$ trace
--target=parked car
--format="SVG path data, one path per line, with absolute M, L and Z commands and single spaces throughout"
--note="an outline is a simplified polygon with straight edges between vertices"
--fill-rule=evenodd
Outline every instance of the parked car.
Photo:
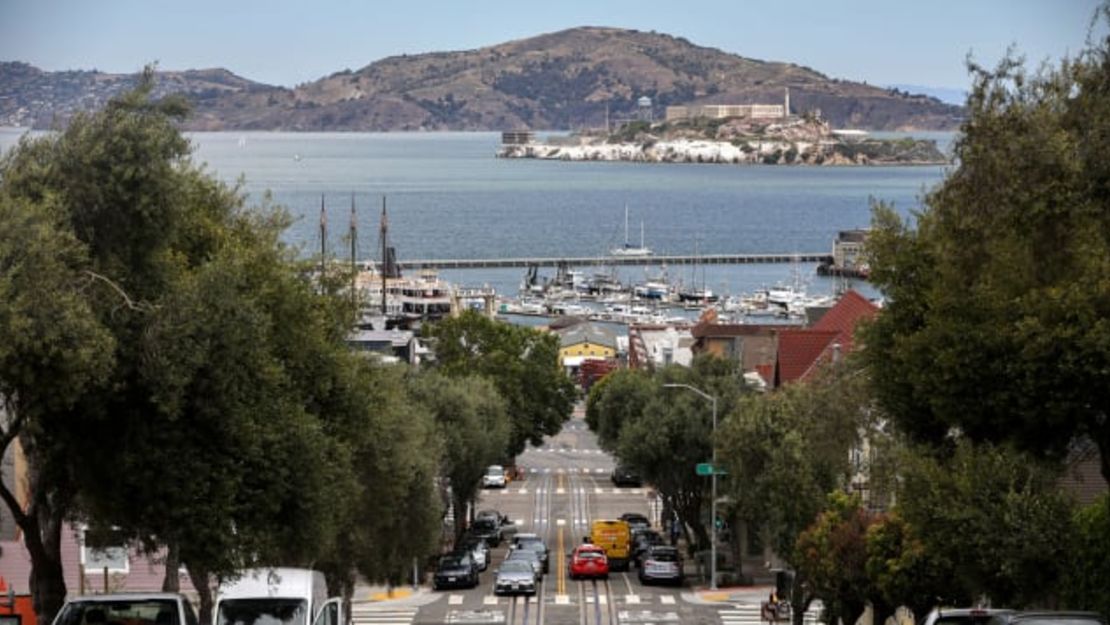
M 469 553 L 477 565 L 480 572 L 484 571 L 488 568 L 490 561 L 490 548 L 488 544 L 484 539 L 471 535 L 464 535 L 456 545 L 455 553 Z
M 923 625 L 986 625 L 992 617 L 997 614 L 1010 613 L 1014 610 L 1004 609 L 976 608 L 934 608 L 927 616 Z
M 612 472 L 610 477 L 612 482 L 615 486 L 621 487 L 625 486 L 638 487 L 642 486 L 642 480 L 639 474 L 630 468 L 624 465 L 618 465 Z
M 493 520 L 488 518 L 480 518 L 473 522 L 468 530 L 468 535 L 482 539 L 491 547 L 495 547 L 499 546 L 502 540 L 502 533 L 501 526 Z
M 548 573 L 550 556 L 549 549 L 544 541 L 539 535 L 532 533 L 521 533 L 513 536 L 512 545 L 512 549 L 524 548 L 534 550 L 540 558 L 542 565 L 544 574 Z
M 537 588 L 537 578 L 534 567 L 528 562 L 523 560 L 507 560 L 497 569 L 494 587 L 494 594 L 497 595 L 522 593 L 523 594 L 535 595 Z
M 439 560 L 433 579 L 433 588 L 438 591 L 447 588 L 472 588 L 477 586 L 479 582 L 479 567 L 469 553 L 464 552 L 442 556 Z
M 650 529 L 651 524 L 648 518 L 644 514 L 629 512 L 627 512 L 620 515 L 620 519 L 628 523 L 631 531 L 635 534 L 639 530 L 643 530 Z
M 198 621 L 197 616 L 188 600 L 182 595 L 175 593 L 122 593 L 75 597 L 66 602 L 53 621 L 53 625 L 73 625 L 117 623 L 125 622 L 136 625 L 197 625 Z
M 569 575 L 572 580 L 583 578 L 608 578 L 609 572 L 608 560 L 604 550 L 599 546 L 587 543 L 578 545 L 571 554 L 569 568 Z
M 1106 621 L 1097 613 L 1093 612 L 1065 611 L 1037 611 L 1017 612 L 1007 611 L 1002 613 L 995 614 L 988 620 L 988 625 L 1106 625 Z
M 683 581 L 683 564 L 677 548 L 668 546 L 653 546 L 642 557 L 642 562 L 639 574 L 640 582 L 646 585 L 653 582 L 668 582 L 681 585 Z
M 634 533 L 632 539 L 631 557 L 636 567 L 642 566 L 642 557 L 651 546 L 665 546 L 666 542 L 662 535 L 654 530 L 647 529 Z
M 500 465 L 490 465 L 486 470 L 482 478 L 482 488 L 505 488 L 507 482 L 505 474 L 504 467 Z

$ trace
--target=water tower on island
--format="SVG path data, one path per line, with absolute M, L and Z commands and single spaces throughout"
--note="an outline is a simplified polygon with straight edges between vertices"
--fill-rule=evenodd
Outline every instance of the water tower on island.
M 637 103 L 638 119 L 642 121 L 651 122 L 653 121 L 653 110 L 651 97 L 643 96 L 638 99 Z

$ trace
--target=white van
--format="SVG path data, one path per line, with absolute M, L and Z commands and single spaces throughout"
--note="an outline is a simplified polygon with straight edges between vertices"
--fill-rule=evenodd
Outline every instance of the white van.
M 214 609 L 213 625 L 344 625 L 341 598 L 328 598 L 324 573 L 307 569 L 287 568 L 259 568 L 242 571 L 239 579 L 221 584 L 217 591 Z

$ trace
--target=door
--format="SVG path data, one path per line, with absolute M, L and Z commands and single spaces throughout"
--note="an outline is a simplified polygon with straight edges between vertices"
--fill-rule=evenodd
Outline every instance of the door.
M 313 621 L 313 625 L 346 625 L 343 618 L 342 598 L 336 597 L 327 600 L 321 607 L 317 613 Z

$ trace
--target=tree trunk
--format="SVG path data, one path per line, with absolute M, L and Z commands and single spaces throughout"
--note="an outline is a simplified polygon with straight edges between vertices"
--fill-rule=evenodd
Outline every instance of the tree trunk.
M 32 604 L 37 617 L 37 625 L 50 625 L 64 603 L 67 592 L 61 558 L 60 547 L 62 524 L 62 514 L 41 500 L 36 513 L 24 516 L 20 525 L 24 538 L 24 543 L 31 557 L 30 587 L 32 595 Z
M 455 509 L 454 522 L 454 538 L 456 543 L 465 531 L 467 526 L 467 516 L 466 512 L 469 498 L 458 493 L 453 493 L 453 505 Z
M 165 569 L 162 587 L 162 592 L 171 592 L 175 593 L 180 592 L 180 551 L 176 542 L 167 546 L 167 554 L 165 560 Z
M 1102 476 L 1105 482 L 1110 486 L 1110 416 L 1103 414 L 1101 426 L 1096 425 L 1093 435 L 1100 454 L 1100 465 Z
M 210 582 L 210 577 L 206 571 L 201 571 L 191 564 L 186 563 L 186 568 L 192 582 L 198 594 L 199 604 L 199 625 L 212 625 L 213 619 L 213 610 L 214 604 Z

